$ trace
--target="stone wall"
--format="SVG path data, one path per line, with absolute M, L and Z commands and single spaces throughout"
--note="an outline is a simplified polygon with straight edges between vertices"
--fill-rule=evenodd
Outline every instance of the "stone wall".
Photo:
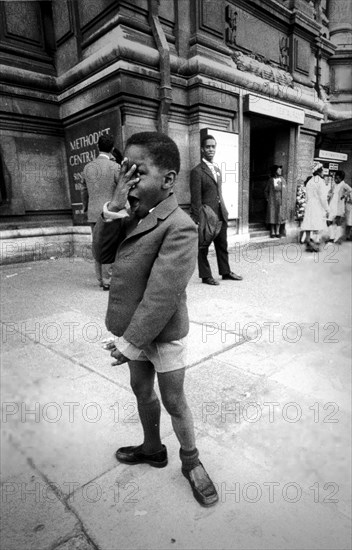
M 294 156 L 304 173 L 312 161 L 314 141 L 326 110 L 330 60 L 335 50 L 327 29 L 326 3 L 302 0 L 254 2 L 242 0 L 163 0 L 159 3 L 155 0 L 76 0 L 53 0 L 53 2 L 0 2 L 4 22 L 1 31 L 0 48 L 4 70 L 3 94 L 0 99 L 0 120 L 4 122 L 1 143 L 3 169 L 2 194 L 5 198 L 0 209 L 3 215 L 27 218 L 31 212 L 72 212 L 74 223 L 84 223 L 80 210 L 80 179 L 84 165 L 97 151 L 95 136 L 107 129 L 116 136 L 116 145 L 122 150 L 127 137 L 136 131 L 162 129 L 168 131 L 181 149 L 182 165 L 176 193 L 180 202 L 186 209 L 189 203 L 189 171 L 199 160 L 199 133 L 204 128 L 240 133 L 240 214 L 245 220 L 248 197 L 248 127 L 242 112 L 245 98 L 249 93 L 306 110 L 306 121 L 300 132 L 292 125 L 289 144 L 278 141 L 277 154 L 289 157 L 287 164 L 291 166 Z M 341 32 L 335 16 L 333 33 Z

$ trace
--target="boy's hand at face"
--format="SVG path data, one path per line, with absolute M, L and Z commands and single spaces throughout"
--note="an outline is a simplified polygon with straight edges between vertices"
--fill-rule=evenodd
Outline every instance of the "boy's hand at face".
M 108 211 L 117 211 L 121 210 L 125 207 L 130 189 L 132 189 L 139 182 L 139 178 L 135 176 L 135 172 L 137 168 L 136 164 L 132 164 L 130 167 L 128 158 L 124 158 L 121 164 L 121 168 L 119 176 L 117 185 L 114 192 L 112 199 L 108 206 Z

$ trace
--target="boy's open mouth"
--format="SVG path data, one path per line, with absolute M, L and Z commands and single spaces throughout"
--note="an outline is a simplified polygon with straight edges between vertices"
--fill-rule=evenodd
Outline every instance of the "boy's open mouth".
M 139 206 L 139 200 L 138 198 L 133 196 L 134 195 L 129 195 L 128 197 L 128 201 L 130 205 L 131 212 L 136 212 Z

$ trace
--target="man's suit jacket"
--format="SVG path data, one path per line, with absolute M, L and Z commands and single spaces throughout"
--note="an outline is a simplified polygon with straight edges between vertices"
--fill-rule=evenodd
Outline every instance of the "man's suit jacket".
M 100 217 L 93 231 L 93 252 L 95 259 L 101 263 L 113 263 L 112 275 L 106 319 L 107 329 L 117 336 L 123 336 L 138 348 L 142 348 L 154 341 L 166 342 L 184 337 L 189 331 L 189 322 L 186 301 L 186 287 L 195 269 L 198 241 L 197 228 L 188 215 L 178 206 L 176 198 L 173 194 L 157 205 L 137 226 L 135 218 L 124 218 L 107 223 Z
M 117 183 L 120 169 L 120 165 L 100 154 L 95 160 L 90 162 L 84 167 L 83 174 L 83 181 L 81 185 L 81 192 L 84 212 L 87 212 L 87 216 L 88 222 L 95 223 L 102 211 L 104 203 L 110 201 L 114 190 Z
M 199 223 L 199 214 L 201 205 L 209 205 L 221 220 L 220 212 L 222 214 L 222 218 L 226 223 L 228 220 L 228 213 L 223 199 L 221 185 L 221 173 L 218 167 L 214 165 L 217 176 L 217 180 L 215 180 L 211 171 L 203 161 L 191 170 L 190 179 L 191 205 L 191 209 L 190 213 L 193 220 L 197 223 Z

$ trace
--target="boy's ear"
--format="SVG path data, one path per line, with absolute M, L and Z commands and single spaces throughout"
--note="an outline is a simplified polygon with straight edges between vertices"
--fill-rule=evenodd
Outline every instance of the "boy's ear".
M 171 170 L 164 175 L 164 179 L 163 183 L 161 187 L 163 189 L 168 189 L 172 188 L 175 182 L 176 178 L 177 175 L 175 171 Z

